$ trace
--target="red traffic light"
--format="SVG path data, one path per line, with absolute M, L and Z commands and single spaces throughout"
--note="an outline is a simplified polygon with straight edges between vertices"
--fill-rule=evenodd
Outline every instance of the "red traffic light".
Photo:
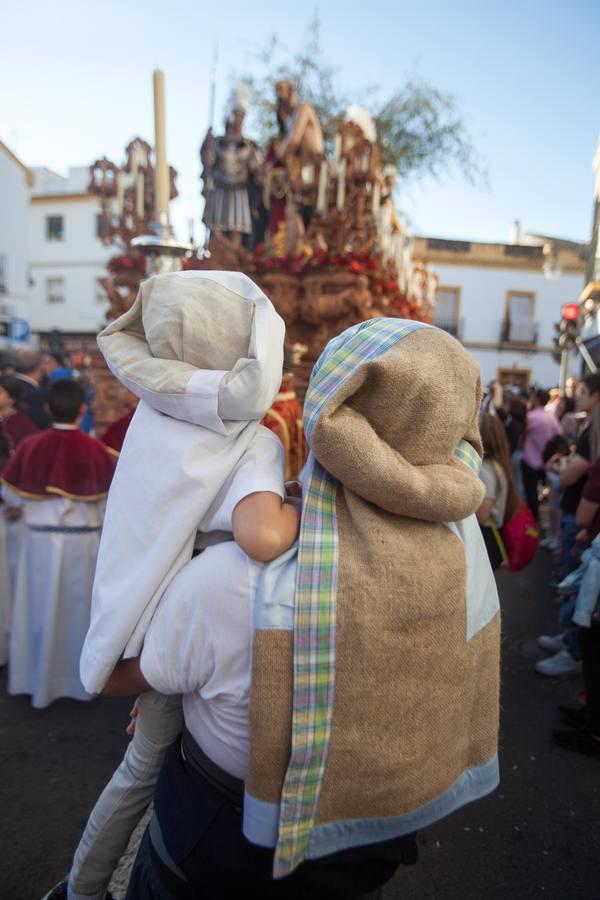
M 579 316 L 579 308 L 578 304 L 574 303 L 564 304 L 561 311 L 561 316 L 564 320 L 571 321 L 576 320 Z

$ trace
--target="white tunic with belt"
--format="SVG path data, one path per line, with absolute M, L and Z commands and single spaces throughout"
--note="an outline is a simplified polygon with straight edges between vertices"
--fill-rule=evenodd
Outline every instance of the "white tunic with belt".
M 12 505 L 22 505 L 26 533 L 20 552 L 14 596 L 13 619 L 10 639 L 9 694 L 31 694 L 33 707 L 43 708 L 60 696 L 83 700 L 92 699 L 82 685 L 79 675 L 79 657 L 89 625 L 92 587 L 105 501 L 83 502 L 61 497 L 43 501 L 28 500 L 14 495 L 7 498 Z M 4 488 L 6 496 L 13 493 Z

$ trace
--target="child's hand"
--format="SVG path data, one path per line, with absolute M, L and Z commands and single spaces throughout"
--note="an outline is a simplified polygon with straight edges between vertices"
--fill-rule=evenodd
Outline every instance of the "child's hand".
M 126 729 L 126 733 L 131 737 L 133 737 L 135 733 L 136 725 L 136 721 L 139 714 L 139 696 L 134 703 L 132 708 L 129 714 L 131 718 L 131 720 Z

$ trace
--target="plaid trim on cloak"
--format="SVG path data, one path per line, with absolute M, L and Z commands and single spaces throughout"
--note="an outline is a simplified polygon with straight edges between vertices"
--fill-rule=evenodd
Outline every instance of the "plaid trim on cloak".
M 292 734 L 291 754 L 281 794 L 278 840 L 275 853 L 273 875 L 279 878 L 291 873 L 303 860 L 311 837 L 327 759 L 332 722 L 335 684 L 336 599 L 339 546 L 335 504 L 338 483 L 310 453 L 305 472 L 303 488 L 303 508 L 299 540 L 295 594 Z M 330 341 L 313 369 L 305 400 L 304 411 L 305 429 L 309 447 L 313 429 L 324 407 L 363 362 L 377 358 L 414 331 L 432 326 L 408 320 L 377 318 L 354 326 Z M 475 449 L 462 440 L 456 451 L 456 457 L 477 473 L 481 461 Z

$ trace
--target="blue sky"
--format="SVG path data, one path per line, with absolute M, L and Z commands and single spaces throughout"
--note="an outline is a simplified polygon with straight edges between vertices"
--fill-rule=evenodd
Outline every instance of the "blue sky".
M 323 53 L 338 70 L 339 85 L 350 97 L 369 85 L 378 85 L 383 99 L 415 74 L 455 96 L 473 140 L 489 171 L 489 189 L 470 186 L 456 170 L 438 182 L 428 179 L 403 185 L 399 200 L 416 233 L 479 240 L 506 240 L 512 220 L 519 218 L 524 229 L 584 240 L 589 238 L 594 181 L 591 164 L 600 129 L 600 3 L 593 0 L 529 0 L 429 2 L 328 0 L 309 6 L 289 2 L 228 0 L 210 4 L 177 0 L 164 4 L 108 0 L 96 6 L 82 0 L 58 0 L 52 3 L 36 1 L 3 9 L 0 18 L 2 49 L 0 56 L 0 137 L 29 165 L 45 165 L 63 173 L 69 165 L 85 165 L 104 154 L 119 162 L 126 143 L 138 133 L 152 141 L 152 68 L 159 66 L 166 72 L 169 161 L 178 169 L 180 194 L 173 211 L 175 225 L 182 237 L 187 219 L 200 217 L 198 148 L 207 126 L 210 71 L 215 43 L 219 44 L 218 116 L 225 100 L 232 72 L 252 69 L 253 56 L 273 32 L 292 51 L 300 47 L 314 9 L 320 12 Z

